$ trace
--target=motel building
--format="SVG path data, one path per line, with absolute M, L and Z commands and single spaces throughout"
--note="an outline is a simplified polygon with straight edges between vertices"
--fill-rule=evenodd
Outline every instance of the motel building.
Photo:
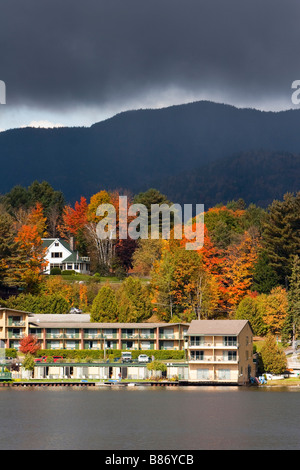
M 242 385 L 248 383 L 251 376 L 255 376 L 255 368 L 253 360 L 253 332 L 248 320 L 192 320 L 186 335 L 185 347 L 187 351 L 188 367 L 188 382 L 191 384 L 235 384 Z
M 247 384 L 251 376 L 255 376 L 255 366 L 253 360 L 253 333 L 248 320 L 195 320 L 189 323 L 92 323 L 89 314 L 36 314 L 0 307 L 0 348 L 14 348 L 18 350 L 20 340 L 24 335 L 33 334 L 39 339 L 42 349 L 59 350 L 103 350 L 105 359 L 100 363 L 51 363 L 36 364 L 33 378 L 40 379 L 74 378 L 79 380 L 84 379 L 149 379 L 151 375 L 145 364 L 134 363 L 130 364 L 108 363 L 106 351 L 110 349 L 131 351 L 172 350 L 184 350 L 184 360 L 167 362 L 166 378 L 176 377 L 186 385 L 204 385 L 208 384 L 239 385 Z

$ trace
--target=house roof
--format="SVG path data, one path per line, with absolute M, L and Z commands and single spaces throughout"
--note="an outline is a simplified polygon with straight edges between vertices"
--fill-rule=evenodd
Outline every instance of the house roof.
M 81 262 L 83 261 L 81 257 L 80 257 L 78 252 L 73 252 L 73 253 L 62 261 L 65 263 L 76 263 Z
M 192 321 L 188 330 L 187 335 L 199 334 L 212 335 L 238 335 L 247 324 L 249 324 L 248 320 L 192 320 Z
M 63 245 L 66 249 L 72 253 L 72 251 L 68 242 L 65 240 L 61 238 L 43 238 L 42 241 L 45 248 L 49 248 L 55 241 L 57 241 Z
M 70 247 L 70 245 L 66 240 L 59 238 L 45 238 L 43 239 L 42 239 L 44 247 L 46 248 L 50 248 L 52 244 L 56 241 L 57 241 L 67 249 L 70 253 L 70 255 L 62 260 L 60 261 L 64 263 L 66 263 L 64 262 L 71 263 L 77 263 L 85 261 L 80 257 L 78 251 L 72 251 Z

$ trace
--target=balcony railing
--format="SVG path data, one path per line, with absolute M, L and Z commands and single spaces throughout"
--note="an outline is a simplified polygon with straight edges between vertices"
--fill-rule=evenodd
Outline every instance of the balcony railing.
M 121 336 L 122 339 L 136 339 L 140 336 L 136 333 L 130 334 L 126 333 L 122 333 Z
M 94 333 L 96 334 L 90 333 L 84 333 L 84 339 L 101 339 L 102 337 L 103 336 L 99 333 L 100 334 Z
M 225 342 L 227 343 L 221 342 L 217 342 L 215 343 L 211 341 L 209 342 L 205 342 L 189 341 L 188 346 L 194 348 L 215 348 L 213 349 L 233 348 L 235 349 L 239 347 L 239 343 L 235 342 Z
M 202 362 L 220 363 L 218 362 L 225 363 L 237 363 L 238 361 L 238 357 L 232 358 L 227 358 L 215 356 L 207 356 L 205 355 L 202 357 L 189 356 L 189 362 L 199 362 L 204 363 Z
M 26 322 L 24 321 L 13 321 L 10 317 L 8 320 L 8 326 L 11 327 L 24 327 L 26 326 Z
M 8 333 L 8 338 L 11 339 L 20 339 L 24 337 L 24 333 L 17 333 L 10 331 Z

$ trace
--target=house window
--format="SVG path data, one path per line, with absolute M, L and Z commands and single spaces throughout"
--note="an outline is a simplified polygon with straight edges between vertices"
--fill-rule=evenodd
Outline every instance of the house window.
M 79 269 L 79 265 L 78 264 L 74 264 L 74 269 L 77 270 Z
M 70 264 L 67 265 L 67 270 L 72 270 L 72 265 Z
M 50 269 L 55 268 L 60 268 L 61 270 L 61 265 L 59 264 L 55 264 L 51 263 L 50 265 Z
M 51 254 L 51 258 L 62 258 L 62 252 L 52 252 Z
M 59 246 L 59 242 L 55 242 L 55 246 Z

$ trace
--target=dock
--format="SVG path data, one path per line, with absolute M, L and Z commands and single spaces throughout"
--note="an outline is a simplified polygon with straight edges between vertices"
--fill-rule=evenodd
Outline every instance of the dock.
M 118 387 L 149 386 L 153 387 L 174 386 L 178 386 L 180 382 L 174 381 L 171 382 L 167 381 L 160 381 L 130 382 L 108 381 L 103 382 L 95 381 L 74 381 L 70 382 L 66 381 L 37 381 L 33 380 L 31 381 L 23 381 L 1 382 L 0 385 L 1 388 L 6 387 L 16 388 L 35 387 L 49 388 L 50 387 L 79 387 L 83 388 L 94 387 Z

